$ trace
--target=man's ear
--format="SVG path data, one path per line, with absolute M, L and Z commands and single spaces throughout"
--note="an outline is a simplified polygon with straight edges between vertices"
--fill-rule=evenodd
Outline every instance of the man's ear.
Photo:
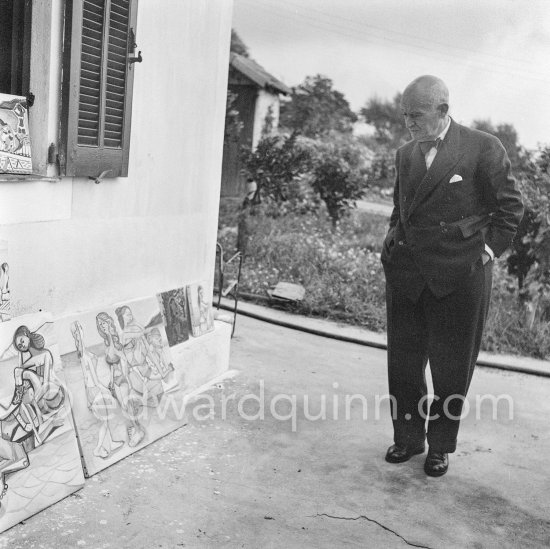
M 449 109 L 449 105 L 445 103 L 443 103 L 438 106 L 438 109 L 442 115 L 446 115 L 448 113 Z

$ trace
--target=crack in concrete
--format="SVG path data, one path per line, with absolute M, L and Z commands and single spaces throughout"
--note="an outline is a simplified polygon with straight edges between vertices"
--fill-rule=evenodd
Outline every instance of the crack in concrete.
M 360 515 L 356 517 L 343 517 L 331 515 L 324 513 L 314 515 L 314 517 L 325 517 L 340 520 L 346 520 L 353 521 L 363 519 L 376 524 L 385 530 L 392 533 L 399 538 L 404 541 L 407 545 L 423 549 L 434 549 L 428 546 L 415 544 L 409 541 L 401 535 L 395 531 L 374 519 L 372 519 L 364 515 Z

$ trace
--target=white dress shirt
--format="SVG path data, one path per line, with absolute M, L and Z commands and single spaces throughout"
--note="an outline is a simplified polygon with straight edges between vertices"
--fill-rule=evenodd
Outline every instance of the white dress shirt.
M 436 147 L 432 147 L 425 155 L 425 160 L 427 169 L 429 170 L 438 150 Z M 443 141 L 449 129 L 451 121 L 450 116 L 445 127 L 441 133 L 435 138 Z

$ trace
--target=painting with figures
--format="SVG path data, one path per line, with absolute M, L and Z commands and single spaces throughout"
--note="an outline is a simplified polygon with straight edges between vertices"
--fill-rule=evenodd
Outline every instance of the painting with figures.
M 90 476 L 177 428 L 185 423 L 185 404 L 186 384 L 184 367 L 172 363 L 168 342 L 157 298 L 151 297 L 82 314 L 64 321 L 63 337 L 72 340 L 63 347 L 75 349 L 63 355 L 67 383 L 74 397 L 73 413 L 82 451 L 86 476 Z
M 15 318 L 0 324 L 0 525 L 0 532 L 8 528 L 69 495 L 83 486 L 84 480 L 78 446 L 70 409 L 70 398 L 66 387 L 51 315 L 40 313 Z
M 180 288 L 164 292 L 158 295 L 159 303 L 160 304 L 169 345 L 171 347 L 189 339 L 189 320 L 187 310 L 187 306 L 185 288 Z
M 191 324 L 192 336 L 197 337 L 213 330 L 214 330 L 214 324 L 211 299 L 205 289 L 207 288 L 206 283 L 196 283 L 187 286 L 186 290 L 188 307 Z
M 27 106 L 26 98 L 22 97 L 4 94 L 0 94 L 0 173 L 27 174 L 32 174 L 31 148 L 28 125 Z

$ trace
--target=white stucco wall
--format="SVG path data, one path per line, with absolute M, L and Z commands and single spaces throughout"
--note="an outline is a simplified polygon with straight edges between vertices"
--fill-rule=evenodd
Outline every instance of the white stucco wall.
M 269 107 L 272 107 L 273 123 L 273 129 L 276 129 L 278 125 L 279 115 L 279 106 L 280 104 L 278 95 L 274 94 L 262 89 L 259 89 L 255 107 L 254 125 L 253 132 L 252 148 L 256 147 L 261 138 L 261 134 L 265 124 L 265 118 L 268 113 Z
M 212 280 L 216 238 L 232 6 L 232 0 L 139 0 L 137 41 L 144 63 L 134 65 L 135 72 L 129 176 L 96 184 L 81 178 L 64 178 L 60 181 L 0 182 L 0 239 L 8 239 L 12 309 L 15 314 L 46 310 L 60 316 L 115 302 L 151 295 L 198 280 Z M 50 84 L 48 138 L 57 142 L 62 8 L 62 0 L 52 0 L 52 22 Z

